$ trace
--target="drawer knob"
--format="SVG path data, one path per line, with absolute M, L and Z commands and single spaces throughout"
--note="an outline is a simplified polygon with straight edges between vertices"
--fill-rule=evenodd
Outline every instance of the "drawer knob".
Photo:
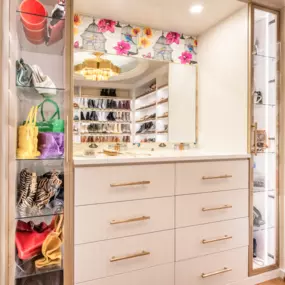
M 224 206 L 209 208 L 202 208 L 202 210 L 203 212 L 212 211 L 227 209 L 233 208 L 233 206 L 231 205 L 222 205 Z
M 217 271 L 209 273 L 202 273 L 201 276 L 202 278 L 206 278 L 217 275 L 232 271 L 232 269 L 230 268 L 225 267 L 224 269 Z
M 150 184 L 150 181 L 136 181 L 138 182 L 134 182 L 120 183 L 110 184 L 110 187 L 119 187 L 132 186 L 141 185 L 145 185 Z
M 140 217 L 134 218 L 123 220 L 112 220 L 110 223 L 110 225 L 114 225 L 128 223 L 143 221 L 151 219 L 150 218 L 150 216 L 144 216 Z
M 225 179 L 234 177 L 231 175 L 229 175 L 225 174 L 227 175 L 213 176 L 203 176 L 202 179 L 205 180 L 222 179 Z
M 133 254 L 120 257 L 115 257 L 115 256 L 110 259 L 110 262 L 115 262 L 131 259 L 140 257 L 150 255 L 150 252 L 145 251 L 141 251 L 143 252 Z
M 217 239 L 212 239 L 208 240 L 204 239 L 202 241 L 203 244 L 206 244 L 220 241 L 232 239 L 232 236 L 229 236 L 225 235 L 224 237 L 216 238 Z

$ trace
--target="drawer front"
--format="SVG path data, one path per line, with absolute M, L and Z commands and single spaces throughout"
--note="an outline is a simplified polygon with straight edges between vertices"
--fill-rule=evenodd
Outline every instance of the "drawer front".
M 228 191 L 206 193 L 189 195 L 177 196 L 176 199 L 176 227 L 184 227 L 194 225 L 204 224 L 214 222 L 244 217 L 248 217 L 248 202 L 249 198 L 248 190 L 234 190 Z
M 239 247 L 248 246 L 248 218 L 243 218 L 234 220 L 190 227 L 178 229 L 176 231 L 176 260 L 178 261 L 197 257 L 215 253 L 228 250 Z
M 75 245 L 75 283 L 77 283 L 112 276 L 118 274 L 129 272 L 135 270 L 142 269 L 162 264 L 174 262 L 174 230 L 162 232 L 117 239 L 113 240 L 99 242 L 80 245 Z
M 89 282 L 84 282 L 84 285 L 174 285 L 174 263 L 154 267 L 123 274 L 118 275 L 106 278 L 94 280 Z
M 192 259 L 187 261 L 177 262 L 176 265 L 175 280 L 176 280 L 175 284 L 180 285 L 187 285 L 191 284 L 200 285 L 226 285 L 236 281 L 242 280 L 247 278 L 248 268 L 248 247 L 244 247 L 220 253 L 209 255 L 202 257 Z
M 135 165 L 121 166 L 78 168 L 75 169 L 75 205 L 88 205 L 92 204 L 122 201 L 133 200 L 148 198 L 172 196 L 174 195 L 174 177 L 175 169 L 174 164 L 162 164 L 158 165 L 143 165 L 133 166 Z
M 227 190 L 238 189 L 248 189 L 248 177 L 249 173 L 248 168 L 249 164 L 248 160 L 238 160 L 234 161 L 216 161 L 206 162 L 184 163 L 178 163 L 176 166 L 176 195 L 186 194 L 208 192 Z
M 165 198 L 160 198 L 123 202 L 82 206 L 75 207 L 75 244 L 78 244 L 128 236 L 164 230 L 169 230 L 174 228 L 174 197 L 169 197 Z

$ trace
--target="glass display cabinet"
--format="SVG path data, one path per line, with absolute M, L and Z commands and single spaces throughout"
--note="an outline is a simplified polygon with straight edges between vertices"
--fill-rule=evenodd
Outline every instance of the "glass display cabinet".
M 68 275 L 71 252 L 68 244 L 72 241 L 68 225 L 71 217 L 69 213 L 70 186 L 69 179 L 71 170 L 69 140 L 68 110 L 70 110 L 70 71 L 69 66 L 71 45 L 68 44 L 71 36 L 70 13 L 70 4 L 62 0 L 19 0 L 10 2 L 9 59 L 9 85 L 8 96 L 9 112 L 9 198 L 8 237 L 9 245 L 8 284 L 47 284 L 51 285 L 62 284 L 71 284 L 72 273 Z
M 250 17 L 251 23 L 250 32 L 251 36 L 250 41 L 250 83 L 250 113 L 251 135 L 250 150 L 252 154 L 251 162 L 250 189 L 251 212 L 250 216 L 251 222 L 250 226 L 251 230 L 250 240 L 249 265 L 250 276 L 277 268 L 279 260 L 278 255 L 279 248 L 278 241 L 278 149 L 278 141 L 279 82 L 279 13 L 260 6 L 250 5 Z

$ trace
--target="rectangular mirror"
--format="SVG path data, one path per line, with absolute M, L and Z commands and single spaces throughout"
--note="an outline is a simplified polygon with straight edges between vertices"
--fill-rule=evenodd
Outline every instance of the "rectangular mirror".
M 74 109 L 74 143 L 88 143 L 92 142 L 99 143 L 121 142 L 132 143 L 160 143 L 164 142 L 181 143 L 196 143 L 196 132 L 197 74 L 197 67 L 193 65 L 187 65 L 116 55 L 82 51 L 74 53 L 74 72 L 75 86 Z

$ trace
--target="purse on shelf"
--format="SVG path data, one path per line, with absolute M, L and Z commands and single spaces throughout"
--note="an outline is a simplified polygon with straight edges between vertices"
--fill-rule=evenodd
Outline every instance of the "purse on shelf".
M 64 153 L 64 134 L 62 133 L 48 132 L 43 132 L 38 134 L 38 148 L 41 153 L 40 158 L 42 159 L 53 158 L 62 157 Z
M 32 69 L 29 65 L 25 63 L 23 59 L 18 60 L 16 62 L 16 82 L 17 86 L 26 87 L 32 87 L 33 85 L 32 79 L 33 73 Z
M 64 120 L 60 119 L 60 111 L 57 103 L 54 101 L 50 99 L 47 99 L 43 101 L 38 107 L 40 110 L 42 120 L 41 122 L 37 122 L 37 125 L 39 129 L 39 132 L 47 132 L 64 133 Z M 44 105 L 47 103 L 51 103 L 55 107 L 55 111 L 53 115 L 48 119 L 46 120 L 45 116 L 44 115 Z
M 38 146 L 38 128 L 36 125 L 37 112 L 38 108 L 37 106 L 33 106 L 30 110 L 26 121 L 22 125 L 18 127 L 18 144 L 17 153 L 16 151 L 17 158 L 24 159 L 39 157 L 40 153 L 37 148 Z
M 52 223 L 48 226 L 47 224 L 43 222 L 36 226 L 32 221 L 27 223 L 23 221 L 19 220 L 17 223 L 16 234 L 15 241 L 18 254 L 18 257 L 23 260 L 31 259 L 35 256 L 40 254 L 41 252 L 42 245 L 49 233 L 53 231 L 54 227 L 54 223 Z
M 62 257 L 61 248 L 62 242 L 63 236 L 62 238 L 63 222 L 63 215 L 60 215 L 55 217 L 54 224 L 54 230 L 51 232 L 49 234 L 44 241 L 42 247 L 42 252 L 43 258 L 41 258 L 35 261 L 35 264 L 36 268 L 42 268 L 48 266 L 60 266 L 61 264 Z

